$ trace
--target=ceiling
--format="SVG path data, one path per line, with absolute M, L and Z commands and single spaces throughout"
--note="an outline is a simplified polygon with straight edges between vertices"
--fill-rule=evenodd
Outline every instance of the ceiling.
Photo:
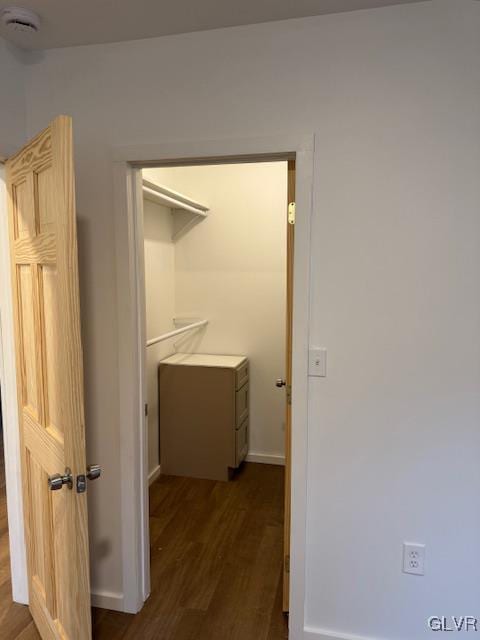
M 19 0 L 18 5 L 34 10 L 41 17 L 41 28 L 37 34 L 24 34 L 8 30 L 2 23 L 0 29 L 0 35 L 23 48 L 42 49 L 130 40 L 280 20 L 422 1 L 418 0 L 123 0 Z M 0 0 L 0 9 L 15 4 L 15 0 L 7 2 Z

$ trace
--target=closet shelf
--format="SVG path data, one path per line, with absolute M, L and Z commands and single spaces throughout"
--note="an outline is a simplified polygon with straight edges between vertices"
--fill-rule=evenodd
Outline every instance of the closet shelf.
M 173 218 L 173 226 L 172 241 L 176 240 L 194 225 L 207 217 L 209 208 L 179 193 L 165 187 L 156 184 L 143 178 L 142 186 L 144 198 L 166 207 L 170 208 Z
M 146 342 L 146 346 L 149 347 L 166 340 L 191 330 L 199 328 L 207 325 L 209 321 L 205 319 L 187 324 L 187 325 L 149 340 Z

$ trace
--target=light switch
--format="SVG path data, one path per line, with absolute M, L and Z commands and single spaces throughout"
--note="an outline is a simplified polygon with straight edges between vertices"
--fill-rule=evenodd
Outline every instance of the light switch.
M 323 348 L 311 348 L 309 352 L 309 376 L 322 377 L 326 377 L 326 368 L 327 350 Z

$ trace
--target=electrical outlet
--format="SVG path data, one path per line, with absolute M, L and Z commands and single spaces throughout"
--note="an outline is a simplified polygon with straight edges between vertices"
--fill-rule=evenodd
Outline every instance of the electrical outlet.
M 425 575 L 425 545 L 405 542 L 403 545 L 403 572 L 408 574 L 421 575 Z

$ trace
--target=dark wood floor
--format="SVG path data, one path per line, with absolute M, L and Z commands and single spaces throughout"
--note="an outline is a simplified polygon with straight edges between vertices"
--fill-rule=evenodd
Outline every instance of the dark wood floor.
M 282 612 L 283 467 L 246 463 L 234 480 L 228 483 L 163 476 L 152 485 L 150 493 L 152 594 L 139 614 L 135 616 L 102 610 L 93 610 L 93 636 L 96 640 L 281 640 L 288 637 L 286 619 Z M 1 640 L 39 640 L 26 608 L 12 603 L 9 583 L 8 546 L 4 491 L 0 490 L 0 634 Z

